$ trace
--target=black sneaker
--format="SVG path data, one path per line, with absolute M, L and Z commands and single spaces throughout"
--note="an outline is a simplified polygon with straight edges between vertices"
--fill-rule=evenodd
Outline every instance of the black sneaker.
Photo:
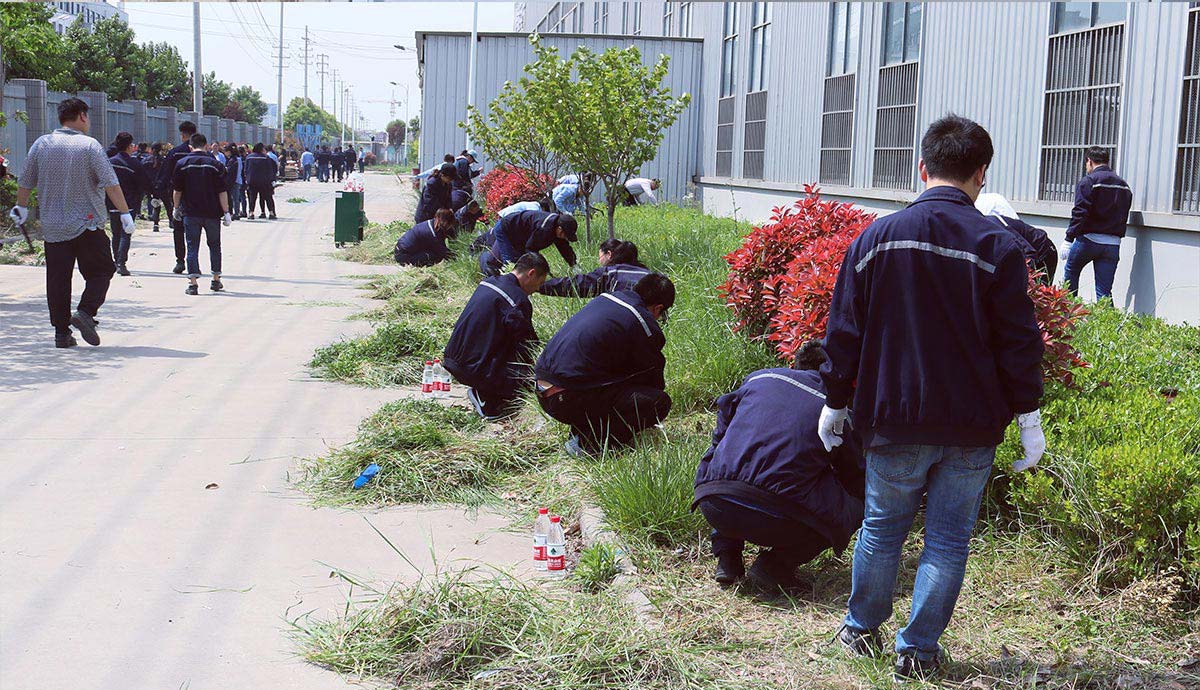
M 721 585 L 731 585 L 745 576 L 745 568 L 742 554 L 730 551 L 721 553 L 717 558 L 717 563 L 714 575 L 714 579 Z
M 186 270 L 185 264 L 182 260 L 177 260 L 177 262 L 173 269 L 173 273 L 177 274 L 181 274 Z
M 194 284 L 189 284 L 185 290 L 185 294 L 192 295 L 198 295 L 198 286 Z
M 800 583 L 795 577 L 795 565 L 780 560 L 770 549 L 759 554 L 747 572 L 747 581 L 756 589 L 768 595 L 775 595 L 792 591 L 800 587 Z
M 84 340 L 92 346 L 96 346 L 100 345 L 100 339 L 96 329 L 96 322 L 92 316 L 84 312 L 77 310 L 71 318 L 71 325 L 75 326 L 79 331 Z
M 129 276 L 132 274 L 128 270 L 125 264 L 118 264 L 116 268 L 116 272 L 120 275 L 125 276 Z
M 218 292 L 223 290 L 223 285 L 219 278 L 215 278 L 211 281 L 210 288 L 213 292 Z
M 160 232 L 158 223 L 154 223 L 152 227 L 152 231 L 155 232 Z
M 55 339 L 55 348 L 67 348 L 76 347 L 78 343 L 70 332 L 63 334 L 56 334 Z
M 835 639 L 845 650 L 856 656 L 874 658 L 881 656 L 883 647 L 881 638 L 877 630 L 871 630 L 864 632 L 858 632 L 843 624 L 836 634 Z
M 274 220 L 278 218 L 277 217 L 275 214 L 271 214 L 269 217 L 270 220 Z
M 940 659 L 937 655 L 930 659 L 923 660 L 910 653 L 902 653 L 898 657 L 894 667 L 894 680 L 901 682 L 912 680 L 924 681 L 932 678 L 938 674 L 940 667 Z

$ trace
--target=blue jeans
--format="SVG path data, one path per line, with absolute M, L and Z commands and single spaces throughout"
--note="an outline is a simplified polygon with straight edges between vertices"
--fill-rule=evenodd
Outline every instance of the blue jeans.
M 1093 263 L 1096 295 L 1097 300 L 1111 297 L 1112 288 L 1119 259 L 1119 245 L 1108 245 L 1094 242 L 1078 236 L 1073 242 L 1067 258 L 1064 270 L 1065 281 L 1071 294 L 1077 294 L 1080 274 L 1087 263 Z
M 312 166 L 311 164 L 302 166 L 302 181 L 308 181 L 309 179 Z
M 244 192 L 243 185 L 237 184 L 232 184 L 229 195 L 230 201 L 230 205 L 231 215 L 237 216 L 244 215 Z
M 892 615 L 895 584 L 901 551 L 923 497 L 926 501 L 924 546 L 918 566 L 909 623 L 897 633 L 895 651 L 929 659 L 940 653 L 938 640 L 950 621 L 963 581 L 970 540 L 995 454 L 995 447 L 966 448 L 923 445 L 889 445 L 867 450 L 865 518 L 856 543 L 853 559 L 852 590 L 845 625 L 855 631 L 875 630 Z
M 317 177 L 318 181 L 323 182 L 327 181 L 328 179 L 329 168 L 328 165 L 317 165 Z
M 185 234 L 186 248 L 186 263 L 189 278 L 197 278 L 201 276 L 198 257 L 201 230 L 205 233 L 210 256 L 210 265 L 214 278 L 221 276 L 221 264 L 222 260 L 220 239 L 221 219 L 191 217 L 186 215 L 183 222 Z

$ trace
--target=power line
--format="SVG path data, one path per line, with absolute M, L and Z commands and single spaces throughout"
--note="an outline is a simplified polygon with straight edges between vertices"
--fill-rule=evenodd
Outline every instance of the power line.
M 361 32 L 344 30 L 322 29 L 322 33 L 331 33 L 355 35 L 379 38 L 379 32 Z M 151 14 L 175 18 L 181 18 L 181 16 L 173 13 L 162 12 L 146 9 L 139 8 L 133 11 L 140 13 Z M 284 26 L 284 31 L 296 31 L 298 34 L 304 32 L 304 27 L 294 27 Z M 228 3 L 231 8 L 236 7 L 236 3 Z M 401 41 L 400 39 L 390 41 L 393 43 Z M 257 3 L 247 3 L 245 4 L 257 5 Z M 262 17 L 260 10 L 259 16 Z

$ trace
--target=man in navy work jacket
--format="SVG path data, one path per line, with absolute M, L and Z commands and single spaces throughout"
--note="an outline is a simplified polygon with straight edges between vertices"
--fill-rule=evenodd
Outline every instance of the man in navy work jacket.
M 454 183 L 454 189 L 466 191 L 468 195 L 473 194 L 473 178 L 479 176 L 481 171 L 471 168 L 477 163 L 478 153 L 474 150 L 465 150 L 453 160 L 457 176 Z
M 269 208 L 271 220 L 277 219 L 274 198 L 274 184 L 277 178 L 277 165 L 268 156 L 264 146 L 261 142 L 255 144 L 250 155 L 246 156 L 242 162 L 245 168 L 244 179 L 248 191 L 249 205 L 249 219 L 255 219 L 255 206 L 257 201 L 259 207 L 259 218 L 268 219 L 267 212 Z
M 638 261 L 638 250 L 634 243 L 618 239 L 606 239 L 599 247 L 598 256 L 599 268 L 591 272 L 547 281 L 539 292 L 544 295 L 564 297 L 571 296 L 594 297 L 606 292 L 615 292 L 623 290 L 632 290 L 640 280 L 652 272 Z
M 518 259 L 512 272 L 501 276 L 486 278 L 476 289 L 457 321 L 444 353 L 444 366 L 458 380 L 469 387 L 467 395 L 477 414 L 486 419 L 495 419 L 512 414 L 518 409 L 522 392 L 531 387 L 530 363 L 538 338 L 532 323 L 532 305 L 528 297 L 538 289 L 549 273 L 549 267 L 544 257 L 536 253 L 527 253 Z
M 758 588 L 771 594 L 798 586 L 793 570 L 829 548 L 841 552 L 863 520 L 863 456 L 853 432 L 848 433 L 845 443 L 827 452 L 815 429 L 825 399 L 824 387 L 816 370 L 826 358 L 818 341 L 811 341 L 802 348 L 792 369 L 778 368 L 760 370 L 748 376 L 741 387 L 717 400 L 718 416 L 711 447 L 700 462 L 696 475 L 694 508 L 698 507 L 712 528 L 712 550 L 718 561 L 715 577 L 720 584 L 731 584 L 745 575 L 742 553 L 746 540 L 770 549 L 761 551 L 750 569 L 749 580 Z
M 994 193 L 981 193 L 976 201 L 975 206 L 982 214 L 1014 235 L 1024 256 L 1033 269 L 1040 270 L 1045 274 L 1039 281 L 1049 285 L 1053 280 L 1058 263 L 1056 247 L 1046 232 L 1023 221 L 1009 203 L 1002 195 Z
M 150 179 L 139 158 L 134 155 L 135 147 L 133 137 L 129 132 L 120 132 L 115 139 L 113 146 L 116 152 L 109 160 L 119 181 L 124 198 L 129 209 L 140 209 L 142 195 L 149 191 Z M 132 233 L 124 231 L 120 212 L 111 200 L 105 199 L 109 213 L 115 271 L 122 276 L 131 275 L 126 266 Z
M 1077 294 L 1080 274 L 1088 263 L 1094 263 L 1096 299 L 1111 298 L 1112 285 L 1119 260 L 1121 238 L 1125 236 L 1128 217 L 1132 201 L 1132 193 L 1127 183 L 1109 167 L 1109 152 L 1104 148 L 1092 147 L 1087 150 L 1086 173 L 1076 187 L 1075 202 L 1061 255 L 1065 262 L 1064 276 L 1066 284 L 1072 294 Z
M 177 274 L 181 274 L 185 271 L 186 242 L 182 221 L 177 221 L 173 206 L 173 191 L 174 170 L 179 160 L 191 154 L 190 137 L 197 132 L 196 124 L 185 120 L 179 124 L 178 129 L 182 142 L 168 152 L 159 170 L 156 186 L 160 193 L 172 229 L 176 264 L 172 271 Z
M 456 237 L 460 234 L 474 235 L 476 223 L 483 218 L 484 212 L 477 201 L 472 199 L 465 205 L 454 212 L 456 224 L 456 228 L 453 236 Z
M 315 158 L 317 167 L 317 180 L 320 182 L 329 182 L 329 170 L 331 158 L 331 154 L 328 146 L 323 146 L 318 148 Z
M 438 209 L 451 208 L 451 195 L 452 185 L 456 177 L 455 167 L 449 163 L 443 163 L 438 169 L 437 174 L 430 177 L 426 183 L 421 195 L 415 214 L 414 223 L 420 223 L 433 218 Z
M 432 266 L 450 257 L 450 252 L 446 245 L 447 238 L 451 236 L 455 228 L 454 214 L 448 209 L 439 209 L 434 219 L 417 224 L 401 235 L 394 248 L 394 260 L 401 265 Z
M 192 155 L 180 160 L 175 170 L 173 180 L 175 213 L 184 223 L 187 245 L 187 265 L 189 284 L 185 291 L 189 295 L 198 295 L 197 281 L 201 274 L 198 255 L 201 230 L 206 236 L 210 257 L 210 267 L 213 275 L 210 288 L 214 292 L 224 290 L 221 280 L 222 260 L 220 228 L 231 224 L 228 196 L 224 180 L 225 169 L 212 153 L 205 151 L 207 141 L 203 134 L 196 133 L 191 138 Z
M 622 447 L 630 444 L 638 433 L 666 418 L 672 402 L 665 390 L 663 349 L 666 339 L 659 324 L 675 301 L 675 287 L 665 275 L 651 274 L 641 280 L 633 290 L 601 294 L 568 319 L 547 344 L 535 367 L 539 400 L 544 411 L 555 419 L 570 426 L 572 434 L 566 445 L 567 452 L 573 455 L 601 453 L 606 447 Z
M 890 617 L 901 549 L 923 497 L 926 501 L 925 545 L 917 572 L 909 623 L 896 634 L 896 676 L 901 679 L 926 677 L 937 670 L 940 654 L 939 639 L 951 617 L 961 586 L 972 532 L 998 444 L 1016 414 L 1025 455 L 1013 470 L 1035 466 L 1046 447 L 1040 424 L 1042 340 L 1027 291 L 1028 272 L 1020 249 L 1012 234 L 982 216 L 972 204 L 982 189 L 993 152 L 990 136 L 978 123 L 950 114 L 934 122 L 922 137 L 919 170 L 927 189 L 905 209 L 874 221 L 852 244 L 838 273 L 825 339 L 828 361 L 820 368 L 827 396 L 817 430 L 828 451 L 839 444 L 853 400 L 853 425 L 867 448 L 865 518 L 855 547 L 850 608 L 836 639 L 855 654 L 878 654 L 878 627 Z
M 524 252 L 539 252 L 554 245 L 570 268 L 575 268 L 578 259 L 569 243 L 577 241 L 577 222 L 571 215 L 538 211 L 522 211 L 502 218 L 492 227 L 492 246 L 480 255 L 480 270 L 485 275 L 497 275 L 505 264 L 511 263 Z

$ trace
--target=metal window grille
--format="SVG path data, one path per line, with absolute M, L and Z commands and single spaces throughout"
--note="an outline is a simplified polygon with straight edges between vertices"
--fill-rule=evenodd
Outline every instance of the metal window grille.
M 609 2 L 600 2 L 601 12 L 601 23 L 600 32 L 607 34 L 609 31 Z
M 666 37 L 671 36 L 674 10 L 674 3 L 669 1 L 664 3 L 662 22 L 662 36 Z
M 752 17 L 750 70 L 748 88 L 750 92 L 766 90 L 769 62 L 767 55 L 769 50 L 770 32 L 770 2 L 754 2 L 752 8 Z
M 850 186 L 852 151 L 855 84 L 855 73 L 825 78 L 822 120 L 819 183 Z
M 718 101 L 717 141 L 716 146 L 716 176 L 721 177 L 730 177 L 732 173 L 732 154 L 734 135 L 735 98 L 726 96 Z
M 601 3 L 596 2 L 593 6 L 593 11 L 592 32 L 596 34 L 601 33 L 601 26 L 600 22 L 601 12 Z
M 683 37 L 690 37 L 692 29 L 693 2 L 681 2 L 679 8 L 679 35 Z
M 1039 199 L 1051 201 L 1072 201 L 1076 183 L 1083 172 L 1085 149 L 1091 145 L 1107 149 L 1114 166 L 1118 145 L 1122 88 L 1124 24 L 1117 24 L 1052 36 L 1049 45 L 1042 141 Z
M 642 9 L 642 2 L 632 2 L 632 34 L 636 36 L 642 34 L 642 23 L 641 19 Z
M 1192 2 L 1188 14 L 1188 32 L 1179 129 L 1179 139 L 1174 190 L 1174 210 L 1179 213 L 1200 214 L 1200 3 Z
M 879 68 L 879 77 L 873 164 L 873 187 L 909 190 L 913 188 L 913 172 L 915 141 L 916 107 L 918 88 L 918 62 L 908 62 Z
M 742 178 L 762 179 L 764 175 L 764 160 L 767 108 L 767 91 L 757 91 L 747 95 L 745 108 L 746 118 L 744 130 Z
M 724 7 L 724 12 L 722 48 L 722 64 L 720 97 L 725 98 L 733 95 L 736 88 L 736 56 L 738 31 L 738 4 L 734 2 L 725 2 Z

